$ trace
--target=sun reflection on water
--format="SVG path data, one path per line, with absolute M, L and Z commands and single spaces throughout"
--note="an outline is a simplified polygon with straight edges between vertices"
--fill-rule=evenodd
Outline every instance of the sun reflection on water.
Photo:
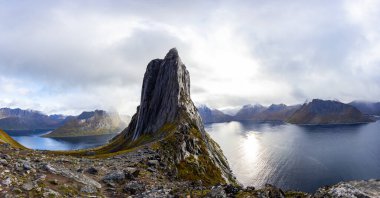
M 258 136 L 259 132 L 255 131 L 250 131 L 246 133 L 246 138 L 243 139 L 242 146 L 244 157 L 245 161 L 246 159 L 248 163 L 252 164 L 257 162 L 257 160 L 260 148 L 260 143 L 258 139 Z

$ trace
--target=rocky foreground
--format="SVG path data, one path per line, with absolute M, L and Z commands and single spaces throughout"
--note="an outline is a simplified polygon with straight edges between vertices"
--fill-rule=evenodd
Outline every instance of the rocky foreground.
M 52 154 L 44 151 L 21 150 L 12 147 L 8 144 L 0 144 L 0 197 L 125 197 L 242 197 L 380 197 L 380 181 L 376 180 L 364 181 L 355 181 L 340 183 L 334 186 L 321 188 L 314 194 L 291 191 L 284 191 L 268 184 L 262 189 L 256 189 L 252 187 L 243 187 L 239 185 L 224 185 L 204 186 L 201 181 L 192 182 L 179 179 L 165 171 L 166 164 L 161 159 L 159 154 L 148 145 L 126 153 L 106 158 L 84 157 L 76 157 Z

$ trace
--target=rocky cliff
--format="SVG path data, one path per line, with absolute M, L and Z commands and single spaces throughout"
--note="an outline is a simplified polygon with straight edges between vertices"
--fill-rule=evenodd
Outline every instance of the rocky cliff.
M 314 99 L 310 102 L 305 104 L 292 115 L 288 120 L 289 123 L 298 124 L 344 124 L 365 123 L 373 121 L 369 117 L 364 115 L 357 109 L 353 106 L 336 101 L 326 100 Z
M 79 115 L 75 117 L 71 117 L 64 125 L 54 130 L 50 133 L 43 137 L 72 137 L 83 136 L 100 135 L 116 133 L 120 132 L 126 125 L 120 118 L 117 113 L 109 113 L 102 110 L 94 110 L 96 111 L 84 112 Z
M 160 154 L 161 158 L 165 162 L 168 174 L 187 180 L 202 180 L 205 184 L 209 185 L 217 183 L 230 183 L 235 181 L 226 159 L 217 143 L 211 139 L 205 131 L 201 118 L 197 110 L 190 97 L 190 78 L 188 70 L 181 60 L 175 47 L 169 51 L 164 59 L 158 59 L 152 60 L 148 65 L 144 77 L 140 104 L 128 127 L 108 144 L 101 148 L 93 152 L 100 154 L 105 153 L 116 152 L 136 147 L 143 144 L 152 143 L 152 147 L 156 149 Z

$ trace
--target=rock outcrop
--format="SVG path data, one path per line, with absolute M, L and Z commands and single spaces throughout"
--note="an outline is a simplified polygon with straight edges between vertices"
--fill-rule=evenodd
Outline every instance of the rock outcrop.
M 312 102 L 306 103 L 291 116 L 288 120 L 289 123 L 296 124 L 348 124 L 365 123 L 373 121 L 369 117 L 364 115 L 357 109 L 353 106 L 336 101 L 327 100 L 313 99 Z
M 380 197 L 380 181 L 378 180 L 361 180 L 359 181 L 354 181 L 342 182 L 332 186 L 330 186 L 319 188 L 313 197 L 316 198 L 333 197 L 344 198 L 348 197 L 352 198 L 356 197 L 361 198 Z
M 147 67 L 143 82 L 141 98 L 141 103 L 127 128 L 117 136 L 107 145 L 96 151 L 98 153 L 104 153 L 115 152 L 131 148 L 148 143 L 154 143 L 153 146 L 161 155 L 162 160 L 167 164 L 167 172 L 176 177 L 188 180 L 202 180 L 205 184 L 226 183 L 235 182 L 227 161 L 217 143 L 213 141 L 205 131 L 201 118 L 197 110 L 190 97 L 190 78 L 189 73 L 179 56 L 175 48 L 169 51 L 164 59 L 156 59 L 151 61 Z
M 44 137 L 74 137 L 83 136 L 100 135 L 116 133 L 120 132 L 127 125 L 122 121 L 117 113 L 109 113 L 102 110 L 96 110 L 89 112 L 84 112 L 79 115 L 75 117 L 71 117 L 64 125 L 52 131 L 51 133 L 44 135 Z

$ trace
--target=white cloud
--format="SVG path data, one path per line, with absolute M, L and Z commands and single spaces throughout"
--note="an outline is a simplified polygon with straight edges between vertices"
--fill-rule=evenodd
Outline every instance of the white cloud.
M 192 96 L 195 101 L 217 107 L 237 106 L 249 103 L 299 103 L 311 98 L 340 99 L 347 102 L 356 99 L 378 100 L 380 96 L 380 28 L 376 25 L 380 18 L 378 1 L 250 1 L 216 1 L 210 2 L 200 1 L 190 2 L 161 0 L 152 2 L 138 1 L 92 1 L 90 5 L 83 1 L 64 1 L 4 2 L 0 3 L 0 81 L 2 78 L 0 105 L 35 109 L 50 113 L 65 113 L 76 114 L 83 110 L 100 109 L 116 109 L 122 113 L 133 114 L 139 101 L 141 85 L 145 68 L 149 61 L 156 58 L 162 58 L 171 47 L 177 47 L 183 60 L 191 73 Z

